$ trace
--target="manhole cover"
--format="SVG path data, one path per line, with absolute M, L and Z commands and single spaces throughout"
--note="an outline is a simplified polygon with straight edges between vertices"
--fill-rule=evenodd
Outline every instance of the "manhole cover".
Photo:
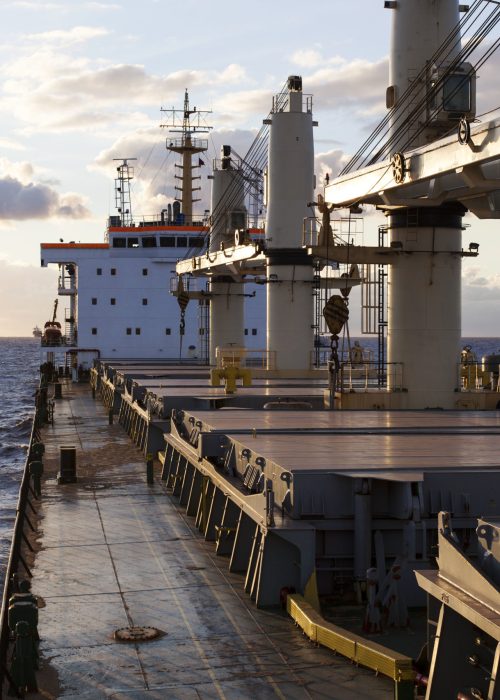
M 105 483 L 90 483 L 84 485 L 84 489 L 89 490 L 101 490 L 106 489 L 110 487 L 110 485 Z
M 134 642 L 149 641 L 159 637 L 162 633 L 158 629 L 153 627 L 133 626 L 134 627 L 129 627 L 117 629 L 114 633 L 114 640 L 122 642 Z

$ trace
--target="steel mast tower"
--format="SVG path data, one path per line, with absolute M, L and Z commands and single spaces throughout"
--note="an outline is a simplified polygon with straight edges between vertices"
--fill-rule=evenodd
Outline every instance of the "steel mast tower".
M 112 159 L 121 163 L 116 167 L 117 175 L 115 179 L 115 205 L 120 216 L 122 226 L 129 226 L 133 224 L 133 218 L 131 202 L 131 198 L 130 183 L 134 176 L 134 169 L 128 162 L 138 160 L 135 158 L 125 158 L 121 159 Z
M 184 217 L 184 225 L 191 225 L 193 221 L 193 202 L 200 200 L 193 198 L 193 192 L 202 189 L 198 187 L 193 187 L 193 180 L 199 180 L 200 176 L 193 175 L 193 171 L 199 168 L 201 164 L 193 165 L 192 159 L 193 155 L 205 152 L 208 148 L 208 140 L 196 138 L 195 134 L 207 133 L 213 128 L 202 123 L 203 116 L 212 112 L 207 110 L 197 110 L 196 107 L 190 109 L 188 90 L 186 88 L 183 111 L 174 108 L 160 110 L 167 115 L 167 122 L 160 125 L 168 130 L 168 134 L 181 134 L 176 138 L 167 138 L 166 149 L 182 156 L 182 164 L 176 164 L 176 168 L 180 169 L 182 174 L 174 176 L 181 181 L 181 186 L 175 188 L 181 193 L 176 199 L 181 202 L 181 212 Z

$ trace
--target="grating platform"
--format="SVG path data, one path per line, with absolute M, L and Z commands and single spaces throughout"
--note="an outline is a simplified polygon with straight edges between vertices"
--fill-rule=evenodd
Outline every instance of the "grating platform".
M 393 696 L 392 683 L 310 644 L 283 612 L 258 610 L 241 589 L 241 576 L 227 572 L 226 558 L 214 556 L 212 545 L 202 539 L 159 482 L 147 487 L 144 459 L 119 425 L 107 426 L 107 411 L 91 399 L 88 387 L 64 386 L 64 398 L 56 403 L 55 425 L 43 431 L 46 445 L 45 476 L 39 524 L 41 548 L 33 564 L 33 592 L 44 599 L 45 605 L 40 611 L 42 668 L 38 681 L 44 697 L 137 699 L 166 698 L 172 700 L 253 698 L 366 700 L 386 700 Z M 76 445 L 79 483 L 58 486 L 55 479 L 60 445 Z M 114 641 L 115 630 L 138 626 L 158 628 L 163 634 L 152 641 L 125 644 Z

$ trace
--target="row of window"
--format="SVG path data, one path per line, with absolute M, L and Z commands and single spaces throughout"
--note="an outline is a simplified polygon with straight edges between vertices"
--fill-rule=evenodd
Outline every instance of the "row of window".
M 158 238 L 154 236 L 141 236 L 141 238 L 129 236 L 130 237 L 113 237 L 112 244 L 114 248 L 139 248 L 141 244 L 143 248 L 164 247 L 178 247 L 185 248 L 189 247 L 200 248 L 204 245 L 204 236 L 159 236 Z
M 94 298 L 91 299 L 91 304 L 93 305 L 97 305 L 98 303 L 98 299 L 94 297 Z M 146 298 L 142 298 L 142 305 L 146 306 L 147 304 L 148 306 L 148 299 Z M 116 305 L 116 298 L 110 298 L 110 305 Z
M 257 335 L 257 331 L 256 327 L 251 329 L 245 329 L 244 332 L 245 335 L 249 335 L 249 330 L 251 330 L 251 335 L 255 336 Z M 126 330 L 126 335 L 133 335 L 133 329 L 129 326 Z M 97 335 L 98 331 L 96 327 L 93 327 L 91 330 L 92 335 Z M 135 335 L 141 335 L 141 328 L 137 327 L 135 329 Z M 171 335 L 171 328 L 165 328 L 165 335 Z M 202 330 L 205 330 L 200 328 L 200 335 Z
M 133 330 L 131 327 L 127 327 L 129 328 L 126 328 L 126 335 L 131 335 L 133 334 Z M 97 335 L 99 330 L 95 327 L 94 326 L 91 330 L 91 334 L 93 335 Z M 136 326 L 135 331 L 135 335 L 141 335 L 141 328 Z M 167 335 L 171 335 L 171 328 L 165 328 L 165 334 Z
M 117 272 L 117 268 L 110 268 L 110 275 L 112 276 L 116 276 Z M 98 268 L 96 269 L 96 273 L 99 277 L 100 276 L 104 273 L 103 272 L 102 268 Z M 142 275 L 147 277 L 148 273 L 148 268 L 143 268 L 142 271 Z

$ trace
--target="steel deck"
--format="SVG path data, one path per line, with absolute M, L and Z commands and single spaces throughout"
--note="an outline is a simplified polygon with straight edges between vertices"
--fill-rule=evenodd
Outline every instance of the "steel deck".
M 312 645 L 282 612 L 257 610 L 242 591 L 240 577 L 227 571 L 225 559 L 214 555 L 212 546 L 200 537 L 157 480 L 154 486 L 147 486 L 144 459 L 119 425 L 108 426 L 106 409 L 91 400 L 89 387 L 64 385 L 63 399 L 56 402 L 54 426 L 44 429 L 46 452 L 42 504 L 39 513 L 40 548 L 33 564 L 32 591 L 46 603 L 40 611 L 42 668 L 38 681 L 44 697 L 137 699 L 164 698 L 184 700 L 204 698 L 280 698 L 288 700 L 308 698 L 333 698 L 341 700 L 386 699 L 393 697 L 392 683 Z M 131 625 L 156 626 L 165 633 L 159 640 L 139 644 L 119 644 L 112 639 L 114 630 Z M 54 478 L 59 466 L 59 446 L 76 445 L 79 483 L 59 486 Z

